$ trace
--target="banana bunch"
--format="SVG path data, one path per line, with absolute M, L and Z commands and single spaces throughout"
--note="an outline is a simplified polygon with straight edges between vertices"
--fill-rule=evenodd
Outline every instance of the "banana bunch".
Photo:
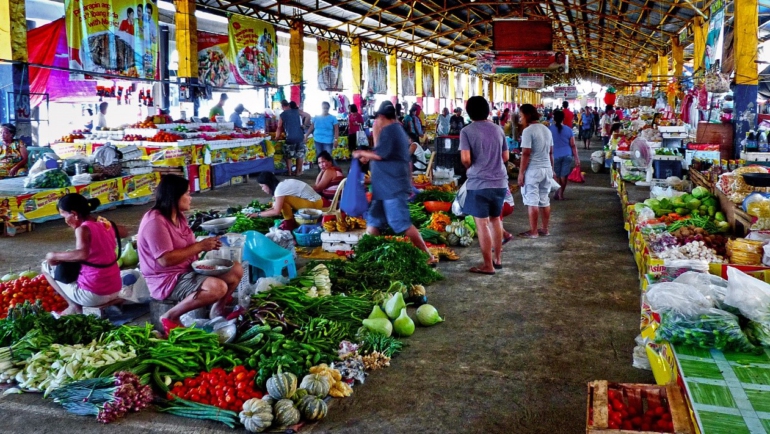
M 347 232 L 349 228 L 345 220 L 337 220 L 336 224 L 336 228 L 338 232 Z
M 333 232 L 337 231 L 337 225 L 336 221 L 328 221 L 323 223 L 323 227 L 326 232 Z
M 419 174 L 421 175 L 417 175 L 414 179 L 414 183 L 417 184 L 425 184 L 430 183 L 430 180 L 427 175 L 423 174 Z
M 346 217 L 346 223 L 349 230 L 362 229 L 366 228 L 366 222 L 364 219 L 356 217 Z
M 0 384 L 8 383 L 9 384 L 13 382 L 15 377 L 20 370 L 20 369 L 13 361 L 10 347 L 2 347 L 0 350 Z
M 432 247 L 429 249 L 433 255 L 439 258 L 443 258 L 448 260 L 453 261 L 459 260 L 459 257 L 454 250 L 446 247 Z

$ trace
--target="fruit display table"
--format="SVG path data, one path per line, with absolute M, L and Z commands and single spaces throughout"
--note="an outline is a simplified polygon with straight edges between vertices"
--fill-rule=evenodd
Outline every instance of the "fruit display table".
M 55 189 L 33 189 L 23 188 L 24 177 L 4 179 L 0 180 L 0 216 L 7 218 L 12 223 L 29 221 L 34 223 L 38 223 L 61 218 L 57 209 L 58 199 L 69 193 L 79 193 L 89 198 L 98 198 L 101 203 L 100 209 L 112 208 L 118 205 L 127 205 L 144 204 L 150 201 L 159 180 L 159 175 L 155 173 L 141 175 L 127 176 L 98 181 L 87 184 Z

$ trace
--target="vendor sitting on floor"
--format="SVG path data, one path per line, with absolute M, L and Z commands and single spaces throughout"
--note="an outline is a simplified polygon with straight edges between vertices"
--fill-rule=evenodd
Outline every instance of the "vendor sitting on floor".
M 51 252 L 47 254 L 42 266 L 44 275 L 53 289 L 63 297 L 69 306 L 62 314 L 81 314 L 83 307 L 95 307 L 107 304 L 118 298 L 122 283 L 116 250 L 117 246 L 117 234 L 125 238 L 129 233 L 121 226 L 113 227 L 112 223 L 102 218 L 98 219 L 90 214 L 100 205 L 99 199 L 88 199 L 77 193 L 64 195 L 59 201 L 57 207 L 66 224 L 75 231 L 76 241 L 76 249 L 63 252 Z M 55 278 L 65 280 L 65 275 L 56 273 L 54 266 L 60 266 L 64 263 L 82 263 L 76 280 L 66 283 Z
M 324 205 L 324 201 L 322 197 L 307 184 L 302 181 L 295 179 L 287 179 L 280 182 L 272 172 L 259 172 L 257 180 L 264 192 L 273 196 L 273 208 L 249 215 L 249 217 L 265 217 L 282 216 L 284 221 L 280 229 L 289 230 L 294 230 L 298 225 L 294 219 L 295 212 L 302 208 L 321 209 Z
M 412 171 L 418 173 L 423 173 L 427 170 L 428 160 L 430 152 L 418 142 L 412 142 L 409 149 L 412 168 Z
M 317 158 L 317 163 L 320 169 L 319 173 L 316 179 L 315 184 L 312 188 L 318 193 L 327 198 L 330 199 L 336 194 L 337 187 L 345 177 L 344 172 L 338 167 L 334 166 L 331 155 L 326 151 L 322 151 Z
M 25 144 L 20 140 L 15 139 L 16 133 L 16 127 L 11 124 L 2 124 L 0 127 L 0 179 L 10 177 L 26 175 L 27 171 L 28 153 Z
M 188 180 L 175 175 L 165 175 L 157 186 L 155 206 L 142 217 L 138 233 L 138 251 L 140 262 L 140 269 L 147 282 L 152 297 L 157 300 L 167 300 L 175 302 L 175 306 L 160 317 L 165 334 L 174 328 L 181 326 L 179 319 L 182 314 L 211 304 L 210 318 L 224 315 L 227 301 L 240 282 L 243 275 L 243 269 L 239 263 L 235 263 L 232 269 L 224 275 L 215 277 L 198 274 L 192 269 L 192 264 L 201 253 L 219 249 L 222 242 L 214 236 L 197 242 L 184 214 L 190 210 L 191 199 Z

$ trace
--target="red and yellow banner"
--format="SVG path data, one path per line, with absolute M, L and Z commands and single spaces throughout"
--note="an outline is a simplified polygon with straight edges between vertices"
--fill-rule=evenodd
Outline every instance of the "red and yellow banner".
M 323 91 L 339 91 L 343 90 L 342 66 L 342 50 L 340 44 L 333 41 L 320 39 L 317 44 L 318 66 L 318 77 L 319 89 Z
M 134 0 L 65 0 L 65 22 L 70 63 L 70 68 L 84 73 L 71 73 L 72 79 L 84 79 L 89 72 L 112 74 L 119 76 L 138 77 L 152 79 L 158 79 L 158 58 L 159 34 L 157 6 L 152 1 Z
M 238 15 L 230 15 L 228 29 L 229 37 L 229 59 L 236 84 L 256 85 L 277 84 L 277 53 L 278 49 L 276 35 L 274 27 L 268 23 Z

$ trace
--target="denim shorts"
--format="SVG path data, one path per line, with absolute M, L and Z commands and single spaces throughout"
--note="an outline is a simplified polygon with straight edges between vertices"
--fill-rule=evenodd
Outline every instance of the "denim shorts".
M 400 234 L 404 232 L 412 226 L 407 199 L 407 197 L 382 200 L 372 200 L 366 217 L 367 225 L 380 229 L 382 229 L 388 226 L 396 233 Z
M 467 190 L 466 196 L 463 208 L 463 213 L 478 218 L 500 217 L 501 216 L 506 193 L 506 188 L 488 188 L 476 190 Z
M 334 144 L 332 143 L 321 143 L 316 141 L 314 144 L 315 145 L 316 155 L 316 159 L 317 159 L 321 152 L 325 151 L 329 153 L 331 155 L 333 155 Z
M 554 159 L 554 172 L 555 176 L 561 178 L 567 178 L 572 170 L 574 161 L 574 157 L 570 155 L 571 156 L 559 157 Z

